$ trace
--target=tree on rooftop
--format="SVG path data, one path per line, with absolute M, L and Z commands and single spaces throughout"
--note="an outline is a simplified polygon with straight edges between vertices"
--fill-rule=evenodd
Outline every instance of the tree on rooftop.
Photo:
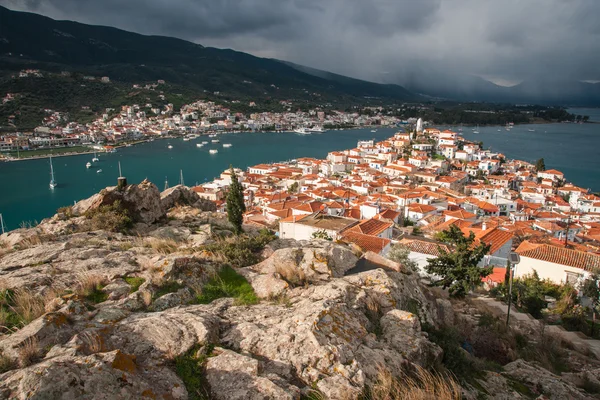
M 449 252 L 442 248 L 439 248 L 440 256 L 437 258 L 428 259 L 428 264 L 425 268 L 427 273 L 440 278 L 432 283 L 435 286 L 440 286 L 445 289 L 448 288 L 451 297 L 464 298 L 469 291 L 482 284 L 482 279 L 493 272 L 493 267 L 479 267 L 478 264 L 490 250 L 490 245 L 486 245 L 485 243 L 475 244 L 475 236 L 472 231 L 467 238 L 458 227 L 453 225 L 449 229 L 445 231 L 443 237 L 453 250 Z
M 242 233 L 243 214 L 246 210 L 244 200 L 243 189 L 232 166 L 230 167 L 231 183 L 228 194 L 227 193 L 226 206 L 227 214 L 229 222 L 234 226 L 235 233 L 238 234 Z
M 536 163 L 535 168 L 537 172 L 544 171 L 546 170 L 544 158 L 539 158 Z
M 292 194 L 297 192 L 299 187 L 299 186 L 298 182 L 293 182 L 288 188 L 288 193 Z

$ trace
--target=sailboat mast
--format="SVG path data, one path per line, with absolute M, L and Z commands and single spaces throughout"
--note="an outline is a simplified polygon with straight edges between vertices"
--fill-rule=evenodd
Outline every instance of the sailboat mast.
M 166 176 L 165 179 L 164 191 L 168 189 L 169 187 L 168 180 Z
M 51 155 L 49 158 L 50 160 L 51 176 L 51 181 L 53 182 L 55 180 L 52 161 Z
M 122 173 L 120 161 L 118 162 L 119 172 L 119 177 L 122 177 L 123 176 Z
M 184 183 L 183 173 L 181 169 L 180 172 L 180 184 L 181 186 L 185 186 Z
M 5 227 L 2 214 L 0 212 L 0 228 L 3 235 L 5 232 Z

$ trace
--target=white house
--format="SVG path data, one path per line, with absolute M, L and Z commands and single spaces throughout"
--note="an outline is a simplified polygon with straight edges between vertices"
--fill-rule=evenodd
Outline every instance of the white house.
M 548 279 L 557 284 L 564 283 L 575 283 L 580 282 L 584 279 L 595 269 L 600 268 L 600 255 L 569 249 L 564 247 L 547 244 L 536 244 L 525 241 L 517 248 L 516 252 L 520 255 L 520 263 L 516 266 L 514 276 L 519 277 L 533 273 L 535 270 L 541 279 Z

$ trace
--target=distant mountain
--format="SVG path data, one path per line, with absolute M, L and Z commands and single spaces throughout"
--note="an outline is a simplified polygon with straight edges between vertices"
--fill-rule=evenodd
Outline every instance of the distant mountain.
M 497 85 L 480 77 L 433 69 L 422 70 L 417 73 L 385 76 L 381 81 L 400 83 L 411 91 L 433 97 L 462 101 L 480 101 L 500 103 L 521 103 L 547 105 L 574 106 L 600 106 L 600 84 L 587 83 L 573 80 L 545 79 L 528 80 L 514 86 L 509 87 Z
M 67 21 L 57 21 L 37 14 L 12 11 L 0 6 L 0 75 L 9 75 L 23 68 L 37 68 L 57 72 L 70 71 L 97 76 L 108 76 L 114 81 L 139 83 L 163 79 L 171 84 L 203 92 L 219 92 L 242 99 L 298 99 L 322 103 L 327 102 L 345 104 L 360 102 L 375 98 L 384 102 L 415 100 L 420 98 L 399 85 L 374 83 L 332 74 L 328 76 L 318 76 L 307 73 L 277 60 L 261 58 L 240 52 L 206 47 L 183 40 L 166 37 L 141 35 L 109 27 L 93 26 Z

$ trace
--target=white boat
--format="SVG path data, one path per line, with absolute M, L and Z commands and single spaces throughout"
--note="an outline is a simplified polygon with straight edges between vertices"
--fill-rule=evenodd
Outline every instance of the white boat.
M 374 129 L 370 131 L 373 133 L 377 132 L 377 129 Z
M 208 141 L 204 141 L 200 144 L 204 145 L 208 144 Z
M 93 157 L 92 162 L 98 162 L 99 160 L 98 156 L 97 158 L 96 152 L 94 152 L 94 159 Z
M 172 145 L 168 145 L 168 149 L 172 149 L 174 147 Z
M 204 146 L 204 144 L 200 143 L 196 144 L 197 148 L 198 146 L 199 148 Z
M 322 133 L 325 132 L 323 128 L 319 126 L 315 126 L 309 130 L 312 132 L 318 133 Z
M 191 140 L 187 137 L 184 137 L 183 140 L 184 141 L 188 141 Z
M 50 161 L 50 167 L 51 179 L 49 183 L 50 190 L 51 189 L 53 189 L 57 187 L 57 183 L 55 180 L 53 167 L 52 160 L 51 156 L 49 157 Z
M 211 154 L 215 154 L 218 153 L 218 150 L 216 149 L 213 149 L 209 150 L 210 155 Z
M 310 134 L 310 131 L 307 129 L 303 127 L 302 127 L 295 129 L 294 132 L 297 133 L 301 134 L 306 135 Z
M 224 148 L 228 148 L 232 147 L 232 144 L 226 143 L 227 144 L 223 144 L 223 146 Z
M 475 134 L 479 134 L 479 125 L 477 125 L 477 128 L 473 130 L 474 135 Z
M 86 168 L 88 168 L 88 169 L 93 165 L 89 162 L 86 163 Z
M 214 139 L 210 142 L 214 143 L 218 143 L 221 142 L 217 139 Z
M 529 132 L 535 132 L 535 129 L 528 129 Z
M 102 171 L 102 169 L 98 169 L 97 172 L 97 173 L 101 173 Z
M 496 130 L 499 132 L 502 130 L 500 129 Z
M 209 137 L 211 138 L 216 137 L 216 134 L 210 134 Z

